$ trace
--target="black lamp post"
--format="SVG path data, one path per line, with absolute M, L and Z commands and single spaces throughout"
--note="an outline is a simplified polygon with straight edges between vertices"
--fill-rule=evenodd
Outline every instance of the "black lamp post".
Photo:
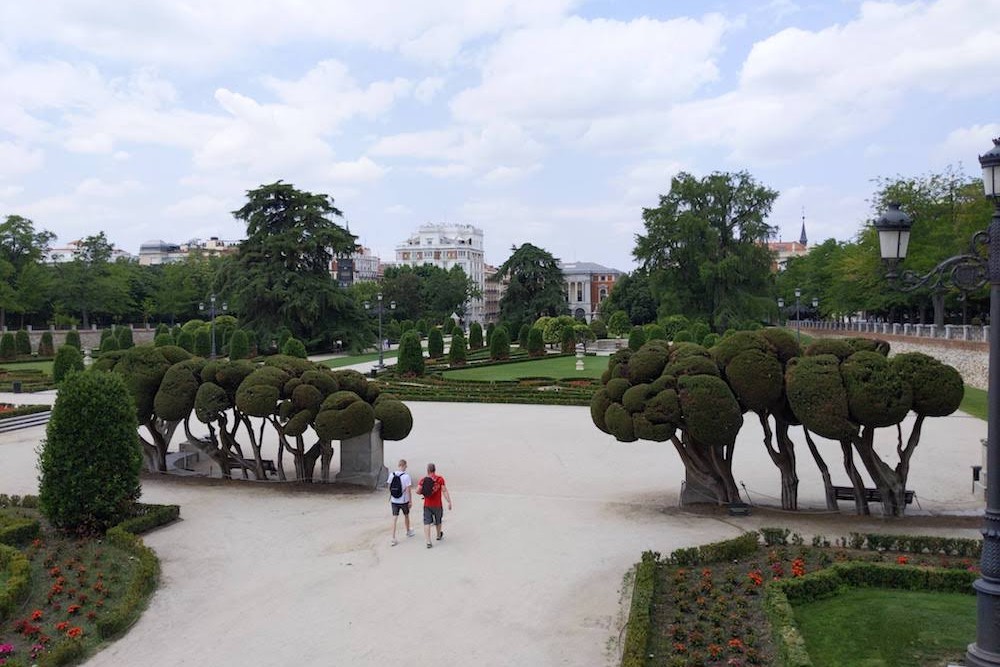
M 800 305 L 801 289 L 796 287 L 794 292 L 796 300 L 796 335 L 797 343 L 801 343 L 800 322 L 801 316 Z
M 815 320 L 819 319 L 818 315 L 819 299 L 815 297 L 812 300 L 812 304 L 814 315 Z
M 209 304 L 207 311 L 204 302 L 199 304 L 199 310 L 202 312 L 208 312 L 210 316 L 210 325 L 211 349 L 210 358 L 215 359 L 217 355 L 215 332 L 216 302 L 217 298 L 215 293 L 210 295 Z M 221 308 L 222 312 L 226 312 L 228 308 L 228 304 L 222 301 Z
M 966 293 L 990 283 L 990 318 L 988 396 L 987 479 L 987 500 L 983 526 L 983 544 L 980 567 L 980 578 L 973 584 L 977 594 L 977 641 L 969 645 L 965 663 L 971 667 L 1000 666 L 1000 430 L 1000 307 L 1000 139 L 995 139 L 993 148 L 979 158 L 983 173 L 985 196 L 993 201 L 995 210 L 988 228 L 973 235 L 968 253 L 947 258 L 922 277 L 912 271 L 896 272 L 896 265 L 905 258 L 912 221 L 900 208 L 899 203 L 890 203 L 889 208 L 875 223 L 880 239 L 881 256 L 889 268 L 887 277 L 894 280 L 901 291 L 912 291 L 920 287 L 941 288 L 951 285 Z M 979 250 L 982 245 L 988 246 L 988 255 L 985 259 Z
M 779 311 L 779 317 L 778 321 L 779 327 L 782 323 L 781 316 L 785 306 L 785 302 L 783 298 L 779 297 L 777 300 Z
M 383 335 L 382 330 L 384 306 L 383 305 L 383 295 L 380 291 L 376 296 L 377 302 L 375 309 L 378 317 L 378 370 L 384 370 L 384 364 Z M 372 306 L 370 302 L 364 301 L 364 308 L 369 311 Z M 396 301 L 390 301 L 390 309 L 395 311 L 396 305 Z

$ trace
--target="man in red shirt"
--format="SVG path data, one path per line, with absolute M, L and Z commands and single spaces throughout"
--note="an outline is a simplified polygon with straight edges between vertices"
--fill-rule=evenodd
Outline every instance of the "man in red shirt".
M 426 544 L 427 549 L 432 547 L 430 536 L 430 530 L 432 523 L 436 529 L 436 539 L 439 541 L 443 539 L 443 531 L 442 526 L 443 514 L 442 495 L 448 504 L 448 510 L 452 511 L 452 502 L 444 478 L 436 474 L 436 467 L 434 463 L 427 463 L 427 474 L 417 486 L 417 493 L 424 497 L 423 521 Z

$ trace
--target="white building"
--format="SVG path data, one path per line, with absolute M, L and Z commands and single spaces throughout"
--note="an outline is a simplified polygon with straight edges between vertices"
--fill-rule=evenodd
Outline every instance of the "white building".
M 182 244 L 167 243 L 161 240 L 151 240 L 140 244 L 139 264 L 144 266 L 174 263 L 184 261 L 192 252 L 199 252 L 204 256 L 218 256 L 233 253 L 238 250 L 239 241 L 230 241 L 222 240 L 217 237 L 212 237 L 205 241 L 198 239 L 194 239 Z
M 63 246 L 48 248 L 44 256 L 44 262 L 51 264 L 55 264 L 69 262 L 73 261 L 78 256 L 81 240 L 75 240 L 69 242 Z M 137 259 L 132 255 L 114 246 L 109 261 L 114 262 L 120 259 L 131 261 Z
M 616 282 L 621 275 L 621 271 L 591 262 L 559 263 L 565 283 L 564 287 L 569 314 L 577 319 L 589 322 L 596 318 L 599 305 L 608 297 Z
M 424 224 L 404 242 L 396 247 L 396 264 L 414 266 L 429 264 L 448 270 L 455 266 L 460 266 L 478 289 L 481 295 L 486 294 L 483 247 L 483 231 L 471 225 L 457 224 Z M 484 300 L 481 296 L 468 302 L 466 310 L 466 323 L 473 321 L 484 323 Z

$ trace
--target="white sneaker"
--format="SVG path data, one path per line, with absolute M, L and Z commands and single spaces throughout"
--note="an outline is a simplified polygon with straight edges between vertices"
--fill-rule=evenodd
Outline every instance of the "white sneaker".
M 411 537 L 415 536 L 415 530 L 411 530 L 413 529 L 407 531 L 407 537 Z
M 390 546 L 396 546 L 398 543 L 396 539 L 392 539 L 391 542 Z

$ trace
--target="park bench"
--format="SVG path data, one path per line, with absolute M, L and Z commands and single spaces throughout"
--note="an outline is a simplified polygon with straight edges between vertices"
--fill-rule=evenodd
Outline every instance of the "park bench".
M 230 469 L 247 467 L 246 468 L 254 471 L 256 463 L 254 459 L 243 458 L 241 464 L 240 460 L 230 460 L 227 465 Z M 278 474 L 273 460 L 266 460 L 262 460 L 262 468 L 265 474 Z
M 836 500 L 846 500 L 855 501 L 855 490 L 853 487 L 839 486 L 833 486 Z M 865 488 L 864 491 L 865 500 L 871 502 L 882 502 L 882 495 L 880 490 L 876 488 Z M 904 490 L 904 499 L 906 504 L 912 504 L 915 494 L 914 490 Z

